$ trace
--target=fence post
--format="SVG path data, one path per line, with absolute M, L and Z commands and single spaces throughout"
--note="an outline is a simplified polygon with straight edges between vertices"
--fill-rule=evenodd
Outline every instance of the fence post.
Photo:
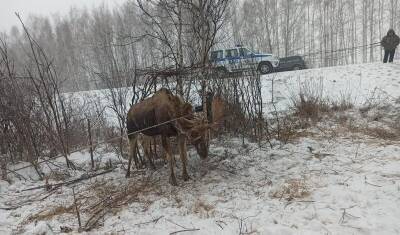
M 91 166 L 93 170 L 95 166 L 94 165 L 93 149 L 92 143 L 91 128 L 91 124 L 90 119 L 87 119 L 88 125 L 88 130 L 89 142 L 90 146 L 89 151 L 90 149 L 91 162 Z

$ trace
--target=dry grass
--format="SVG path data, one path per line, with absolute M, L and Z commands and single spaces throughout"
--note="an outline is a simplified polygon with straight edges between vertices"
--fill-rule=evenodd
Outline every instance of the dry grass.
M 305 81 L 300 88 L 300 92 L 292 96 L 292 108 L 297 116 L 315 121 L 319 121 L 324 114 L 328 114 L 333 112 L 344 111 L 350 109 L 354 107 L 352 99 L 350 95 L 341 94 L 337 100 L 330 100 L 326 97 L 324 97 L 324 89 L 323 80 L 321 79 L 317 81 L 311 80 Z
M 329 102 L 328 102 L 324 100 L 319 97 L 310 96 L 310 94 L 300 93 L 298 97 L 294 99 L 292 99 L 293 104 L 293 108 L 295 112 L 296 115 L 301 118 L 310 119 L 316 121 L 320 119 L 323 113 L 327 113 L 330 109 Z
M 144 212 L 152 202 L 150 201 L 141 201 L 139 196 L 155 191 L 155 185 L 149 176 L 147 179 L 139 180 L 133 180 L 125 185 L 117 185 L 112 182 L 103 184 L 101 182 L 91 187 L 88 192 L 89 195 L 85 195 L 86 198 L 91 198 L 87 202 L 82 210 L 89 217 L 84 226 L 85 230 L 90 230 L 99 226 L 99 222 L 106 214 L 111 213 L 116 214 L 123 206 L 133 202 L 140 202 L 144 206 L 143 208 Z
M 209 204 L 206 202 L 202 200 L 197 200 L 194 205 L 193 208 L 193 212 L 203 218 L 208 218 L 213 215 L 213 214 L 215 207 L 214 205 Z
M 365 134 L 379 139 L 388 140 L 394 140 L 398 138 L 399 136 L 391 130 L 388 130 L 384 128 L 374 127 L 372 128 L 366 128 L 362 129 L 363 133 L 365 133 Z
M 353 102 L 352 102 L 350 97 L 342 96 L 340 100 L 338 101 L 331 102 L 330 107 L 331 110 L 337 112 L 341 112 L 354 108 L 354 106 Z
M 367 127 L 369 126 L 363 127 L 350 126 L 352 125 L 348 126 L 348 130 L 354 133 L 358 133 L 366 135 L 377 139 L 388 140 L 398 140 L 400 136 L 399 137 L 399 133 L 396 133 L 395 130 L 390 130 L 386 128 L 380 127 Z
M 272 135 L 275 139 L 280 141 L 285 144 L 289 142 L 297 139 L 302 137 L 309 136 L 310 133 L 305 130 L 310 127 L 310 123 L 301 119 L 300 119 L 295 115 L 290 115 L 280 118 L 279 123 L 275 122 L 275 124 L 274 122 L 275 128 L 271 129 L 271 133 Z
M 120 184 L 103 180 L 97 181 L 93 184 L 85 185 L 85 188 L 81 188 L 77 194 L 77 204 L 82 218 L 85 218 L 82 224 L 84 230 L 88 231 L 101 225 L 102 218 L 109 213 L 114 214 L 121 210 L 123 206 L 133 202 L 139 202 L 143 207 L 143 211 L 146 211 L 148 207 L 152 204 L 152 201 L 142 199 L 142 196 L 157 191 L 155 181 L 150 176 L 140 180 L 131 180 L 125 184 Z M 57 206 L 53 208 L 47 209 L 30 216 L 21 223 L 26 224 L 36 221 L 50 220 L 54 217 L 66 214 L 71 214 L 75 217 L 75 206 L 72 202 L 70 206 Z
M 71 206 L 59 206 L 52 208 L 49 210 L 47 209 L 40 212 L 36 214 L 30 216 L 25 220 L 21 223 L 24 224 L 28 224 L 35 221 L 51 220 L 53 217 L 65 214 L 73 214 L 74 212 L 74 205 L 69 205 Z
M 312 80 L 308 80 L 301 84 L 299 93 L 294 93 L 291 98 L 292 102 L 292 108 L 297 116 L 301 118 L 316 120 L 319 120 L 321 114 L 329 110 L 330 109 L 329 104 L 327 100 L 323 98 L 323 93 L 324 89 L 323 84 L 323 80 L 319 79 L 318 81 Z
M 304 198 L 309 196 L 310 194 L 310 186 L 307 184 L 305 179 L 289 179 L 291 180 L 286 180 L 281 186 L 272 191 L 271 190 L 270 196 L 274 198 L 284 199 L 288 201 L 290 201 L 297 198 Z

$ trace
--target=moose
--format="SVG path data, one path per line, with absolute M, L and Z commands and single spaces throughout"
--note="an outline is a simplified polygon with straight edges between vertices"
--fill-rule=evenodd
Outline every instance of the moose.
M 195 115 L 192 105 L 184 101 L 180 96 L 174 95 L 169 89 L 162 88 L 156 92 L 153 96 L 142 101 L 132 106 L 127 115 L 127 128 L 130 150 L 126 177 L 130 177 L 130 170 L 133 159 L 137 167 L 139 163 L 137 156 L 138 146 L 138 139 L 140 134 L 147 136 L 161 136 L 161 142 L 168 162 L 170 174 L 169 180 L 170 184 L 176 186 L 177 182 L 174 171 L 174 159 L 172 155 L 169 138 L 176 136 L 180 154 L 180 159 L 182 163 L 182 175 L 184 182 L 190 179 L 187 169 L 187 141 L 194 145 L 197 152 L 201 159 L 205 159 L 208 157 L 209 137 L 209 130 L 214 129 L 220 126 L 224 116 L 223 109 L 223 100 L 218 96 L 214 97 L 211 103 L 211 122 L 206 118 L 202 118 Z

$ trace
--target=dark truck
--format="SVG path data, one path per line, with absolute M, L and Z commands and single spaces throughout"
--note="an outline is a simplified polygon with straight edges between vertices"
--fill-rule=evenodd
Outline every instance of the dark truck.
M 291 56 L 289 57 L 284 57 L 279 59 L 280 62 L 278 68 L 277 66 L 276 71 L 280 72 L 281 71 L 288 71 L 305 69 L 307 68 L 306 64 L 304 60 L 301 56 Z

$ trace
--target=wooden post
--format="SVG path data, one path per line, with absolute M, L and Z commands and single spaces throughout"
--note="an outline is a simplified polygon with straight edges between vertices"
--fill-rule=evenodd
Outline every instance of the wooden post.
M 95 167 L 94 162 L 93 151 L 91 131 L 91 126 L 90 119 L 87 119 L 88 125 L 88 133 L 89 139 L 90 149 L 89 147 L 91 158 L 91 166 L 93 170 Z

